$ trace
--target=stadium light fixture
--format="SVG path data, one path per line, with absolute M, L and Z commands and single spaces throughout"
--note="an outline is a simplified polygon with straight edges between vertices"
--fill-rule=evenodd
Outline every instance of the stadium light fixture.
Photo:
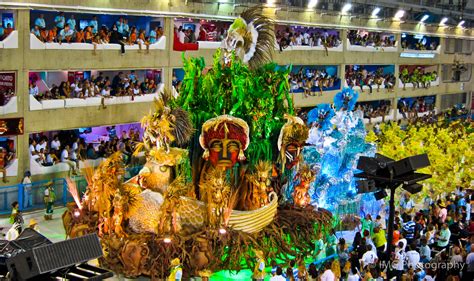
M 314 9 L 316 7 L 318 0 L 310 0 L 308 3 L 308 9 Z
M 448 19 L 449 18 L 445 17 L 441 19 L 443 20 L 440 21 L 440 25 L 445 25 L 448 20 Z
M 344 5 L 341 11 L 343 14 L 349 12 L 349 10 L 352 8 L 352 4 L 348 3 Z
M 429 17 L 430 16 L 426 14 L 420 19 L 420 23 L 422 23 L 426 21 Z
M 403 10 L 398 10 L 395 15 L 394 18 L 398 20 L 399 20 L 405 15 L 405 11 Z
M 378 7 L 375 7 L 377 8 L 373 8 L 375 9 L 373 10 L 371 15 L 373 16 L 371 17 L 377 17 L 378 13 L 382 10 Z

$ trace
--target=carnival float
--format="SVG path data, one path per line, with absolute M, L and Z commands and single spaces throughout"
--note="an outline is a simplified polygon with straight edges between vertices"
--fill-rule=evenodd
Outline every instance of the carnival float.
M 184 276 L 208 278 L 212 273 L 223 269 L 236 271 L 246 268 L 252 269 L 256 261 L 285 260 L 312 256 L 315 241 L 333 226 L 334 220 L 331 212 L 321 207 L 342 204 L 342 198 L 356 198 L 353 176 L 358 156 L 374 153 L 373 145 L 365 142 L 365 132 L 361 117 L 351 112 L 358 96 L 353 90 L 345 89 L 335 97 L 335 105 L 323 105 L 311 112 L 307 124 L 295 115 L 292 98 L 289 93 L 288 73 L 292 69 L 281 69 L 271 62 L 271 54 L 275 44 L 272 21 L 263 15 L 260 6 L 243 12 L 230 27 L 222 48 L 216 52 L 212 66 L 207 68 L 202 58 L 183 58 L 185 74 L 181 91 L 177 99 L 164 92 L 155 102 L 154 109 L 141 120 L 144 129 L 143 142 L 136 145 L 136 153 L 145 152 L 147 162 L 136 177 L 124 182 L 124 165 L 120 153 L 112 155 L 97 168 L 83 170 L 89 186 L 82 197 L 73 182 L 69 181 L 69 190 L 74 199 L 62 217 L 68 237 L 75 237 L 94 232 L 99 233 L 105 256 L 99 260 L 101 265 L 127 277 L 150 276 L 152 280 L 162 279 L 182 269 Z M 256 269 L 253 276 L 260 278 L 261 272 Z

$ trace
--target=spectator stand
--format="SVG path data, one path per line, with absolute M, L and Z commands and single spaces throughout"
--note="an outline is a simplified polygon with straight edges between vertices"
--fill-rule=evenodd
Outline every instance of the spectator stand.
M 73 37 L 70 42 L 58 42 L 57 38 L 48 42 L 41 37 L 47 37 L 46 33 L 54 27 L 54 20 L 58 12 L 34 10 L 30 14 L 30 26 L 32 31 L 30 34 L 30 49 L 39 50 L 59 49 L 76 50 L 121 50 L 121 43 L 104 42 L 104 40 L 93 40 L 89 43 L 84 42 L 77 42 L 77 32 L 86 28 L 95 15 L 83 13 L 64 13 L 66 24 L 73 14 L 76 24 Z M 137 30 L 137 39 L 141 30 L 145 30 L 146 42 L 149 42 L 150 31 L 155 27 L 163 27 L 163 20 L 160 18 L 141 16 L 102 15 L 98 15 L 97 18 L 99 31 L 102 27 L 106 28 L 108 33 L 111 32 L 114 24 L 116 25 L 120 18 L 127 20 L 129 29 L 135 26 Z M 144 41 L 141 47 L 139 44 L 129 44 L 128 40 L 131 34 L 124 31 L 122 37 L 125 50 L 162 50 L 166 49 L 166 37 L 163 35 L 157 37 L 156 42 L 147 44 Z M 35 21 L 43 14 L 46 25 L 45 29 L 40 32 L 40 37 L 32 33 L 35 27 Z M 96 32 L 93 37 L 99 36 Z
M 173 68 L 172 85 L 172 93 L 175 98 L 178 97 L 179 93 L 185 74 L 184 69 L 180 68 Z
M 14 12 L 9 10 L 2 10 L 0 13 L 0 21 L 2 24 L 0 28 L 2 32 L 0 34 L 0 49 L 5 49 L 18 48 L 18 32 L 19 31 L 15 30 L 16 24 Z
M 16 72 L 0 72 L 0 115 L 15 113 L 18 111 L 17 107 L 16 84 Z
M 440 54 L 441 47 L 440 42 L 440 37 L 425 36 L 420 34 L 415 34 L 401 33 L 401 39 L 402 57 L 423 57 L 422 54 L 430 54 L 434 55 L 436 54 Z M 415 56 L 419 54 L 421 56 Z
M 69 98 L 59 99 L 39 100 L 30 94 L 29 99 L 30 111 L 65 108 L 82 107 L 108 105 L 135 103 L 152 102 L 158 95 L 164 91 L 164 83 L 159 82 L 156 89 L 153 93 L 135 96 L 111 96 L 105 98 L 99 95 L 85 98 Z M 63 81 L 69 81 L 72 79 L 68 76 L 72 71 L 62 71 L 58 72 L 30 72 L 30 81 L 33 77 L 37 77 L 36 83 L 41 93 L 48 91 L 50 91 L 53 84 L 58 85 Z M 143 81 L 144 77 L 149 75 L 150 70 L 136 70 L 139 81 Z M 93 76 L 97 77 L 97 71 L 85 71 L 80 73 L 88 74 L 90 77 L 82 77 L 81 79 L 87 79 Z M 78 77 L 73 77 L 72 80 L 73 81 Z M 44 80 L 48 77 L 47 82 Z M 154 74 L 155 71 L 151 70 Z
M 7 177 L 14 177 L 18 176 L 18 159 L 16 156 L 17 143 L 17 139 L 16 136 L 4 136 L 0 137 L 0 147 L 2 147 L 5 152 L 6 152 L 4 156 L 4 161 Z M 3 178 L 3 172 L 0 171 L 0 176 L 1 174 L 0 180 L 2 176 Z
M 19 209 L 24 212 L 33 210 L 44 209 L 45 207 L 43 196 L 46 185 L 52 183 L 56 196 L 55 207 L 66 206 L 66 204 L 74 201 L 68 190 L 66 178 L 53 178 L 49 180 L 34 181 L 30 184 L 19 184 L 0 187 L 0 215 L 6 215 L 11 213 L 11 204 L 16 201 L 19 202 Z M 87 187 L 87 182 L 83 176 L 75 176 L 70 179 L 76 183 L 79 195 L 82 197 Z M 142 167 L 141 165 L 128 167 L 126 169 L 125 176 L 125 180 L 128 180 L 138 174 L 138 173 Z
M 398 88 L 424 88 L 426 89 L 433 86 L 440 86 L 440 78 L 438 74 L 439 73 L 437 65 L 402 65 L 399 67 Z
M 293 66 L 290 75 L 290 91 L 293 93 L 303 93 L 305 97 L 310 96 L 322 95 L 322 92 L 339 90 L 341 86 L 341 80 L 338 74 L 338 66 L 334 65 L 300 66 Z M 281 66 L 286 68 L 287 66 Z
M 222 41 L 227 35 L 227 30 L 232 22 L 199 19 L 181 18 L 174 19 L 175 37 L 173 49 L 176 51 L 180 51 L 204 49 L 217 49 L 221 47 Z
M 139 123 L 132 123 L 130 124 L 119 124 L 112 126 L 108 126 L 80 128 L 74 130 L 52 131 L 37 133 L 30 135 L 30 139 L 39 140 L 46 139 L 45 149 L 46 153 L 51 152 L 51 141 L 57 136 L 62 145 L 60 151 L 54 152 L 59 161 L 61 152 L 65 144 L 68 144 L 70 148 L 69 153 L 71 156 L 73 144 L 76 139 L 80 139 L 79 149 L 75 151 L 77 159 L 78 168 L 81 170 L 88 167 L 96 167 L 115 151 L 111 151 L 107 154 L 99 152 L 101 145 L 106 146 L 110 145 L 116 146 L 116 149 L 119 150 L 119 140 L 131 139 L 132 151 L 135 144 L 135 140 L 140 141 L 142 137 L 143 131 Z M 69 172 L 71 169 L 70 165 L 65 162 L 54 162 L 48 165 L 39 162 L 37 158 L 30 157 L 30 171 L 32 175 L 44 175 L 48 174 Z M 127 163 L 141 163 L 144 159 L 144 153 L 131 157 L 131 151 Z M 88 149 L 89 145 L 95 150 L 95 157 L 89 156 Z M 36 153 L 40 152 L 36 148 Z M 137 136 L 131 136 L 132 133 Z
M 368 124 L 386 122 L 395 120 L 395 109 L 392 108 L 390 100 L 374 100 L 376 101 L 361 102 L 356 104 L 356 110 L 362 110 L 363 114 L 363 120 L 364 124 Z
M 345 74 L 345 78 L 344 87 L 354 88 L 356 90 L 360 90 L 363 94 L 368 87 L 369 91 L 369 94 L 372 94 L 374 90 L 378 92 L 382 89 L 386 89 L 389 91 L 393 91 L 396 81 L 394 74 L 395 72 L 395 65 L 346 65 Z
M 343 52 L 343 45 L 340 36 L 340 31 L 333 29 L 327 29 L 315 27 L 294 26 L 276 25 L 275 28 L 276 40 L 277 40 L 275 48 L 280 51 L 310 51 Z
M 348 30 L 346 41 L 348 46 L 346 47 L 348 51 L 369 52 L 398 52 L 398 42 L 396 39 L 396 35 L 391 33 L 375 32 L 363 30 Z
M 430 115 L 435 115 L 439 113 L 438 109 L 435 107 L 436 101 L 436 96 L 424 96 L 420 97 L 409 97 L 399 98 L 397 102 L 397 109 L 395 119 L 398 120 L 405 119 L 409 119 L 415 117 L 424 117 Z

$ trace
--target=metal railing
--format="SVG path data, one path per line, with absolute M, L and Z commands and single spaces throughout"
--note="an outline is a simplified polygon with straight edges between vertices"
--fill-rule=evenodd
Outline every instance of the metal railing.
M 53 188 L 56 198 L 54 205 L 57 206 L 64 206 L 69 202 L 74 201 L 71 195 L 68 191 L 67 183 L 65 178 L 55 178 L 51 180 L 36 181 L 29 184 L 19 184 L 0 187 L 0 215 L 5 215 L 10 213 L 12 208 L 11 206 L 13 202 L 18 201 L 20 211 L 24 212 L 46 208 L 43 198 L 44 192 L 48 183 L 52 183 Z M 87 180 L 82 176 L 78 176 L 71 178 L 78 188 L 78 193 L 82 196 L 87 188 Z M 138 174 L 142 166 L 138 165 L 139 166 L 133 166 L 126 169 L 125 178 L 128 179 Z

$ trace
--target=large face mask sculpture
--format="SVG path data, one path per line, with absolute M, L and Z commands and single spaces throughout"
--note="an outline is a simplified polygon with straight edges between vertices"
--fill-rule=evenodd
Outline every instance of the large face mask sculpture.
M 281 129 L 278 141 L 278 146 L 280 153 L 280 158 L 282 165 L 282 170 L 287 169 L 291 169 L 296 166 L 299 162 L 301 157 L 300 156 L 302 150 L 308 137 L 309 129 L 305 125 L 302 119 L 298 117 L 293 116 L 285 115 L 285 117 L 288 121 Z
M 223 115 L 206 121 L 203 125 L 200 140 L 201 147 L 205 150 L 203 156 L 204 159 L 209 161 L 212 166 L 227 169 L 231 168 L 239 161 L 245 160 L 244 152 L 247 148 L 249 143 L 249 128 L 246 122 L 242 119 L 227 115 Z

